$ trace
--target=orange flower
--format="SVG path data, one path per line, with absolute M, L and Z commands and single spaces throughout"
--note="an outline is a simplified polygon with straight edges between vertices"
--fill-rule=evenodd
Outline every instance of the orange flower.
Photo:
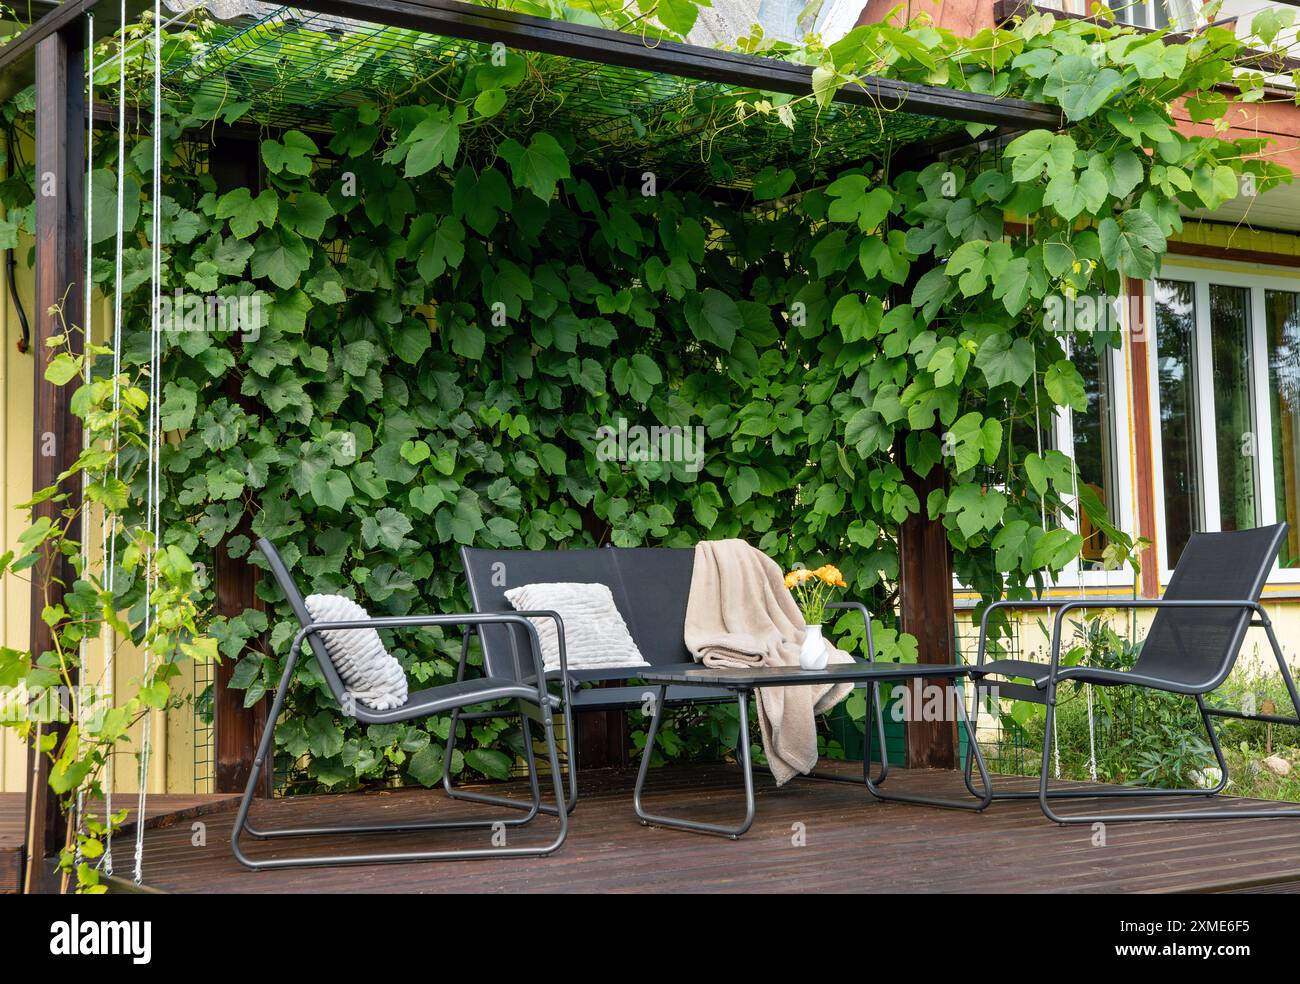
M 825 620 L 826 606 L 833 594 L 834 589 L 847 587 L 842 572 L 835 565 L 827 563 L 814 570 L 802 567 L 796 568 L 784 576 L 784 585 L 791 591 L 800 610 L 809 625 L 820 624 Z
M 814 576 L 814 573 L 804 568 L 796 568 L 785 575 L 784 581 L 786 588 L 792 588 L 804 584 Z
M 839 569 L 833 565 L 827 564 L 817 569 L 813 572 L 816 577 L 829 586 L 840 587 L 847 586 Z

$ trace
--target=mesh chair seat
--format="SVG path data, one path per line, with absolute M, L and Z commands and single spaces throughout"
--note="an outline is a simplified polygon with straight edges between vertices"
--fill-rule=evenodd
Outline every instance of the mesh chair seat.
M 1046 689 L 1051 668 L 1047 663 L 1017 659 L 1004 659 L 990 662 L 971 670 L 971 677 L 995 676 L 1030 680 L 1035 688 L 1042 690 Z M 1057 681 L 1071 680 L 1105 686 L 1110 685 L 1140 684 L 1149 687 L 1154 686 L 1147 677 L 1138 678 L 1133 672 L 1081 666 L 1076 666 L 1058 670 Z
M 442 712 L 472 704 L 493 702 L 511 699 L 522 699 L 537 703 L 537 688 L 517 681 L 488 677 L 457 681 L 440 685 L 411 693 L 405 703 L 395 708 L 379 711 L 358 704 L 354 709 L 357 720 L 369 724 L 395 723 Z M 558 710 L 561 705 L 558 696 L 550 695 L 549 700 L 552 707 Z

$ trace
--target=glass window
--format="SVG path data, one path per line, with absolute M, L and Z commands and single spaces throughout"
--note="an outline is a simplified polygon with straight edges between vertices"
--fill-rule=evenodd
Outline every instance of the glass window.
M 1250 324 L 1250 292 L 1249 288 L 1211 284 L 1209 288 L 1210 312 L 1210 343 L 1212 368 L 1219 508 L 1219 529 L 1226 531 L 1253 528 L 1257 525 L 1255 463 L 1256 438 L 1252 406 Z
M 1195 290 L 1193 283 L 1158 279 L 1154 289 L 1158 386 L 1166 544 L 1169 566 L 1174 566 L 1192 531 L 1202 529 L 1200 509 L 1201 489 L 1197 440 L 1195 351 L 1196 325 Z
M 1286 521 L 1290 526 L 1280 559 L 1281 567 L 1300 567 L 1300 461 L 1300 294 L 1287 291 L 1266 290 L 1264 295 L 1269 383 L 1270 422 L 1276 516 L 1278 521 Z
M 1118 23 L 1155 29 L 1171 27 L 1188 31 L 1198 23 L 1198 5 L 1189 0 L 1113 0 L 1109 5 Z
M 1108 518 L 1114 525 L 1119 523 L 1117 508 L 1119 491 L 1114 436 L 1115 419 L 1111 393 L 1110 348 L 1104 346 L 1100 354 L 1091 340 L 1081 340 L 1071 353 L 1071 359 L 1082 377 L 1087 401 L 1087 409 L 1081 412 L 1072 412 L 1071 419 L 1075 459 L 1080 482 L 1089 486 L 1105 506 Z M 1103 533 L 1094 526 L 1080 508 L 1079 515 L 1079 532 L 1083 539 L 1082 561 L 1085 568 L 1100 567 L 1107 541 Z

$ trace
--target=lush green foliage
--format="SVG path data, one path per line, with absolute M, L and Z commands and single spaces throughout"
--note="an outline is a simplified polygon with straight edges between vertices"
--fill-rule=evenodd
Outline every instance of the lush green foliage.
M 1131 783 L 1176 788 L 1194 784 L 1196 772 L 1216 765 L 1195 701 L 1182 696 L 1132 688 L 1091 687 L 1071 682 L 1061 688 L 1057 712 L 1057 738 L 1053 754 L 1053 769 L 1058 757 L 1061 778 L 1088 780 L 1094 778 L 1107 783 Z M 1143 645 L 1128 617 L 1096 609 L 1064 628 L 1073 637 L 1062 657 L 1062 664 L 1131 670 Z M 1026 747 L 1027 756 L 1015 766 L 1005 760 L 1005 749 L 995 750 L 1001 769 L 1037 774 L 1045 720 L 1044 706 L 1015 701 L 1002 707 L 1002 736 Z M 1047 633 L 1051 629 L 1040 622 L 1039 630 Z
M 861 27 L 828 49 L 815 41 L 798 51 L 751 36 L 743 46 L 816 63 L 817 103 L 857 74 L 878 74 L 1059 104 L 1071 125 L 1059 133 L 1040 130 L 912 172 L 848 171 L 826 187 L 798 188 L 777 168 L 757 186 L 753 211 L 687 188 L 644 195 L 642 177 L 574 167 L 590 147 L 588 134 L 541 130 L 536 105 L 510 99 L 530 63 L 517 52 L 494 64 L 489 50 L 334 117 L 332 134 L 267 131 L 254 149 L 263 177 L 257 188 L 220 188 L 202 167 L 203 141 L 250 106 L 213 100 L 164 107 L 166 288 L 204 297 L 259 299 L 255 326 L 169 334 L 162 420 L 172 437 L 164 460 L 165 544 L 210 566 L 216 549 L 248 555 L 251 531 L 276 541 L 305 587 L 354 594 L 375 613 L 465 609 L 457 547 L 690 544 L 703 537 L 745 536 L 783 563 L 837 561 L 856 596 L 887 612 L 902 520 L 923 510 L 947 529 L 960 575 L 987 597 L 1025 594 L 1078 554 L 1079 537 L 1042 520 L 1068 512 L 1074 493 L 1070 460 L 1023 437 L 1059 405 L 1078 405 L 1084 390 L 1066 345 L 1114 343 L 1106 331 L 1069 340 L 1050 316 L 1052 302 L 1119 293 L 1122 276 L 1149 276 L 1179 224 L 1178 205 L 1213 208 L 1237 194 L 1240 174 L 1257 175 L 1261 190 L 1278 170 L 1252 156 L 1263 143 L 1175 132 L 1171 107 L 1180 97 L 1196 120 L 1214 120 L 1262 93 L 1257 75 L 1232 75 L 1243 45 L 1225 28 L 1213 28 L 1180 45 L 1156 34 L 1039 17 L 967 40 L 925 25 Z M 401 777 L 432 784 L 448 769 L 504 776 L 520 748 L 518 730 L 478 723 L 450 764 L 442 760 L 447 721 L 363 729 L 339 716 L 316 668 L 307 663 L 276 737 L 282 765 L 305 762 L 310 779 L 330 786 Z M 146 185 L 149 143 L 133 133 L 122 163 L 109 139 L 96 149 L 97 282 L 110 289 L 114 168 L 128 169 L 127 364 L 138 365 L 145 351 L 148 202 L 134 192 Z M 274 616 L 253 610 L 211 625 L 251 704 L 273 687 L 293 629 L 267 580 L 260 589 Z M 705 428 L 703 462 L 610 460 L 597 452 L 599 428 L 627 423 Z M 417 687 L 450 679 L 458 641 L 433 629 L 392 642 Z M 787 126 L 791 100 L 754 95 L 748 126 Z M 30 173 L 5 187 L 12 218 L 30 231 Z M 658 4 L 657 18 L 671 35 L 694 21 L 694 0 Z M 921 502 L 906 475 L 943 469 L 947 486 Z M 875 637 L 885 656 L 906 658 L 913 641 L 895 636 L 886 617 Z M 204 39 L 202 28 L 171 35 L 167 56 L 179 57 Z M 706 717 L 701 727 L 734 736 L 736 725 Z M 567 17 L 615 16 L 605 3 Z M 649 24 L 634 12 L 615 21 L 636 30 Z M 101 84 L 116 79 L 105 43 Z M 212 153 L 243 152 L 227 134 Z M 266 651 L 246 647 L 269 629 Z

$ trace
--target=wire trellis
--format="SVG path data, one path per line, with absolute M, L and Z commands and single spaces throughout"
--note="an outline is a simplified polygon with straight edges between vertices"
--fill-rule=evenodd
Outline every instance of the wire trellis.
M 792 104 L 785 126 L 774 111 L 758 117 L 740 104 L 770 97 L 750 89 L 552 55 L 530 53 L 522 64 L 523 80 L 509 91 L 513 106 L 526 108 L 524 131 L 507 134 L 519 140 L 532 128 L 571 134 L 578 140 L 576 164 L 650 169 L 681 182 L 742 189 L 751 187 L 754 175 L 770 166 L 792 168 L 800 185 L 820 180 L 846 166 L 883 159 L 893 148 L 953 131 L 964 124 L 910 113 L 834 103 L 820 110 L 810 99 Z M 246 118 L 265 126 L 331 132 L 334 113 L 373 100 L 416 103 L 463 96 L 468 73 L 475 67 L 510 55 L 491 45 L 281 8 L 262 18 L 210 24 L 207 42 L 190 57 L 169 64 L 163 82 L 169 97 L 224 106 L 249 103 Z M 467 153 L 492 153 L 503 134 L 491 125 L 461 129 Z M 740 123 L 738 109 L 750 117 Z

